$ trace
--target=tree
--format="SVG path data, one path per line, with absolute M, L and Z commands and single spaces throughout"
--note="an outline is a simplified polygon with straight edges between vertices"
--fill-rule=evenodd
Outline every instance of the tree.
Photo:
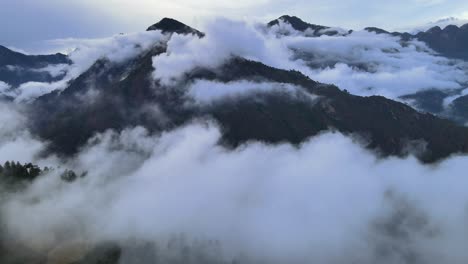
M 68 169 L 64 171 L 61 176 L 61 179 L 67 182 L 72 182 L 76 180 L 77 178 L 77 176 L 75 172 L 71 170 L 68 170 Z

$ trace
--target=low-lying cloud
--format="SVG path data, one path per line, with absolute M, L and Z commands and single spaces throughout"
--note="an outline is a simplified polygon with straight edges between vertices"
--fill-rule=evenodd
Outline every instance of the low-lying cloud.
M 382 95 L 394 100 L 401 96 L 431 89 L 452 90 L 463 88 L 468 80 L 466 63 L 437 56 L 423 42 L 411 41 L 403 44 L 398 37 L 393 37 L 382 34 L 378 35 L 370 32 L 363 31 L 353 33 L 345 37 L 337 36 L 324 36 L 316 38 L 299 37 L 284 37 L 287 46 L 298 52 L 297 58 L 305 61 L 313 70 L 309 75 L 312 79 L 326 83 L 331 83 L 354 94 L 366 96 L 373 95 Z
M 313 37 L 311 32 L 300 32 L 293 29 L 287 22 L 268 28 L 262 25 L 223 19 L 215 19 L 205 25 L 206 36 L 202 39 L 192 35 L 174 34 L 170 37 L 157 31 L 119 35 L 102 39 L 70 39 L 54 40 L 51 44 L 64 47 L 76 47 L 69 55 L 73 65 L 45 69 L 55 76 L 66 73 L 62 81 L 50 83 L 27 83 L 8 93 L 20 102 L 30 101 L 39 96 L 52 91 L 66 89 L 68 81 L 76 78 L 100 58 L 106 58 L 115 63 L 121 63 L 139 55 L 156 45 L 167 45 L 167 52 L 154 57 L 153 62 L 154 71 L 153 77 L 163 85 L 174 85 L 186 74 L 196 68 L 206 68 L 215 69 L 233 57 L 240 57 L 261 62 L 269 66 L 287 70 L 296 69 L 316 81 L 333 84 L 354 94 L 363 96 L 380 95 L 397 100 L 402 96 L 426 90 L 437 89 L 446 91 L 455 97 L 445 100 L 448 102 L 462 95 L 462 90 L 467 87 L 468 79 L 467 73 L 468 67 L 465 62 L 439 56 L 423 43 L 415 40 L 403 41 L 398 37 L 364 31 L 356 31 L 349 34 L 346 30 L 338 29 L 342 34 L 335 36 L 327 36 Z
M 467 157 L 457 156 L 432 166 L 421 165 L 415 157 L 379 159 L 350 138 L 337 133 L 326 133 L 311 139 L 296 148 L 288 144 L 270 145 L 251 143 L 234 150 L 228 150 L 218 145 L 221 133 L 215 124 L 201 121 L 161 135 L 151 135 L 144 128 L 138 127 L 118 133 L 110 131 L 96 136 L 71 160 L 60 162 L 50 158 L 46 163 L 53 166 L 64 166 L 80 172 L 88 172 L 87 176 L 72 183 L 61 182 L 58 172 L 54 171 L 42 176 L 23 191 L 12 193 L 0 204 L 1 220 L 9 233 L 13 234 L 16 241 L 30 248 L 47 252 L 59 246 L 78 241 L 91 245 L 103 241 L 115 241 L 124 246 L 123 257 L 131 259 L 131 251 L 126 251 L 125 245 L 131 241 L 150 242 L 165 246 L 175 236 L 183 235 L 188 247 L 197 241 L 218 241 L 209 247 L 221 247 L 218 257 L 225 262 L 234 259 L 247 263 L 298 263 L 309 262 L 332 263 L 465 263 L 468 256 L 465 250 L 468 195 L 464 187 Z M 1 162 L 11 150 L 0 147 Z M 26 146 L 8 141 L 23 151 Z M 44 163 L 44 158 L 35 160 Z
M 168 52 L 154 57 L 153 64 L 155 71 L 153 76 L 164 85 L 174 84 L 186 74 L 197 67 L 215 69 L 234 56 L 242 57 L 261 62 L 269 66 L 287 70 L 294 69 L 317 81 L 333 84 L 354 94 L 364 96 L 379 95 L 400 101 L 402 96 L 416 93 L 421 91 L 437 89 L 461 96 L 461 91 L 467 87 L 468 79 L 467 73 L 468 67 L 465 62 L 440 56 L 425 44 L 416 40 L 404 41 L 397 37 L 364 31 L 355 31 L 349 34 L 344 29 L 338 29 L 341 35 L 313 37 L 311 32 L 300 32 L 295 30 L 286 22 L 268 29 L 263 26 L 220 19 L 206 25 L 206 37 L 201 39 L 193 36 L 173 35 L 168 44 Z

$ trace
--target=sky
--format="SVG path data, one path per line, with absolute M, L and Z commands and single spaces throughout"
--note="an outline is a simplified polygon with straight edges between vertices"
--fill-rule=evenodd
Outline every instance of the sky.
M 331 26 L 340 26 L 345 28 L 360 29 L 367 26 L 376 26 L 388 29 L 400 29 L 423 24 L 447 17 L 468 18 L 468 0 L 400 0 L 386 1 L 364 0 L 259 0 L 255 1 L 247 0 L 200 0 L 196 1 L 188 0 L 67 0 L 0 0 L 0 32 L 0 44 L 26 50 L 33 50 L 41 45 L 46 40 L 68 38 L 88 38 L 103 37 L 124 32 L 134 32 L 144 30 L 164 17 L 171 17 L 196 27 L 202 28 L 205 20 L 213 17 L 220 16 L 236 19 L 245 19 L 262 22 L 266 22 L 285 14 L 296 15 L 309 22 Z

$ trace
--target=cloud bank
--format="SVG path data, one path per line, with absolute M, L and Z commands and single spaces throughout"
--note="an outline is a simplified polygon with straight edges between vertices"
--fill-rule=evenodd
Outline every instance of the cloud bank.
M 61 245 L 78 241 L 90 245 L 103 241 L 116 241 L 123 246 L 123 258 L 129 263 L 137 257 L 129 244 L 138 241 L 164 246 L 182 235 L 182 244 L 194 248 L 196 254 L 206 250 L 219 252 L 211 257 L 228 262 L 235 259 L 243 263 L 298 263 L 309 262 L 332 263 L 464 263 L 468 257 L 465 249 L 468 194 L 465 189 L 467 156 L 453 157 L 434 166 L 421 165 L 415 158 L 380 160 L 350 138 L 336 133 L 325 133 L 296 147 L 287 144 L 269 145 L 258 143 L 247 144 L 236 150 L 228 150 L 218 145 L 220 131 L 214 123 L 198 122 L 176 130 L 159 135 L 150 135 L 144 128 L 136 127 L 117 133 L 110 131 L 97 135 L 71 160 L 59 162 L 55 159 L 48 159 L 48 165 L 66 167 L 89 173 L 72 184 L 63 182 L 55 170 L 42 176 L 23 191 L 9 194 L 0 205 L 1 221 L 8 232 L 14 235 L 15 241 L 35 250 L 48 252 Z M 14 147 L 24 151 L 25 146 L 10 140 L 11 148 L 0 147 L 0 157 L 5 157 Z M 216 241 L 197 249 L 197 241 Z M 9 128 L 2 127 L 2 138 L 7 138 Z M 160 257 L 172 253 L 170 249 L 160 251 Z M 158 257 L 146 255 L 148 263 Z M 1 116 L 2 121 L 14 115 Z M 24 135 L 15 134 L 16 139 Z

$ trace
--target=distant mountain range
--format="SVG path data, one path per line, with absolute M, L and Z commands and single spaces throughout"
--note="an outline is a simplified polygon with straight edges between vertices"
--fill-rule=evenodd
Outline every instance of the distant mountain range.
M 153 80 L 150 76 L 154 70 L 152 62 L 153 57 L 166 52 L 166 45 L 155 45 L 151 49 L 124 63 L 115 64 L 104 58 L 98 60 L 86 71 L 77 78 L 70 81 L 67 88 L 61 92 L 57 91 L 47 94 L 28 104 L 31 131 L 51 143 L 50 151 L 72 156 L 95 133 L 111 129 L 121 130 L 129 126 L 141 125 L 153 132 L 166 131 L 180 126 L 196 118 L 208 117 L 217 121 L 223 129 L 223 144 L 232 148 L 252 140 L 272 143 L 285 142 L 299 144 L 308 138 L 325 130 L 333 130 L 350 135 L 358 135 L 365 141 L 368 148 L 376 150 L 381 156 L 415 154 L 424 162 L 433 162 L 455 153 L 468 152 L 468 128 L 430 114 L 417 111 L 407 105 L 378 96 L 364 97 L 352 95 L 332 85 L 321 84 L 296 71 L 281 70 L 241 57 L 234 57 L 216 69 L 199 67 L 186 74 L 176 89 L 168 89 L 162 84 Z M 198 80 L 205 80 L 226 83 L 237 81 L 267 82 L 300 86 L 306 94 L 319 97 L 312 103 L 304 97 L 294 98 L 278 92 L 260 93 L 254 96 L 226 99 L 210 105 L 182 107 L 187 96 L 182 87 Z M 436 28 L 413 35 L 406 33 L 392 33 L 376 28 L 366 28 L 367 31 L 398 36 L 403 40 L 416 39 L 426 42 L 433 49 L 447 56 L 468 59 L 468 25 L 460 27 L 450 26 L 444 29 Z M 31 74 L 23 76 L 6 71 L 0 71 L 0 80 L 15 85 L 29 81 L 51 81 L 50 76 L 42 79 L 30 72 L 48 65 L 71 63 L 67 56 L 60 54 L 41 56 L 28 56 L 0 47 L 0 67 L 21 67 Z M 269 28 L 284 22 L 301 32 L 309 30 L 314 36 L 343 34 L 333 28 L 307 23 L 296 17 L 284 16 L 268 23 Z M 203 39 L 205 34 L 174 19 L 166 18 L 151 26 L 147 30 L 159 30 L 166 34 L 192 34 Z M 460 98 L 458 110 L 468 115 L 468 99 Z M 161 118 L 150 110 L 155 103 L 159 106 L 165 117 Z M 437 94 L 421 96 L 422 100 L 437 100 Z M 98 90 L 93 100 L 85 98 L 94 89 Z
M 49 82 L 58 80 L 61 76 L 53 76 L 44 69 L 48 66 L 60 64 L 70 64 L 71 62 L 66 55 L 62 54 L 46 55 L 27 55 L 13 51 L 5 47 L 0 45 L 0 80 L 14 86 L 18 86 L 23 83 L 30 82 Z
M 425 42 L 429 47 L 445 56 L 463 59 L 468 59 L 468 24 L 459 27 L 455 25 L 448 25 L 443 29 L 438 26 L 433 27 L 426 31 L 415 34 L 404 32 L 389 32 L 383 29 L 375 27 L 367 27 L 365 30 L 379 34 L 386 34 L 400 37 L 404 40 L 416 39 Z M 313 32 L 316 36 L 327 35 L 332 36 L 340 34 L 337 30 L 333 30 L 333 28 L 326 26 L 311 24 L 304 21 L 297 17 L 285 15 L 268 23 L 268 26 L 278 25 L 281 21 L 289 24 L 296 30 L 303 32 L 309 30 Z M 348 33 L 353 32 L 353 30 L 349 30 Z

